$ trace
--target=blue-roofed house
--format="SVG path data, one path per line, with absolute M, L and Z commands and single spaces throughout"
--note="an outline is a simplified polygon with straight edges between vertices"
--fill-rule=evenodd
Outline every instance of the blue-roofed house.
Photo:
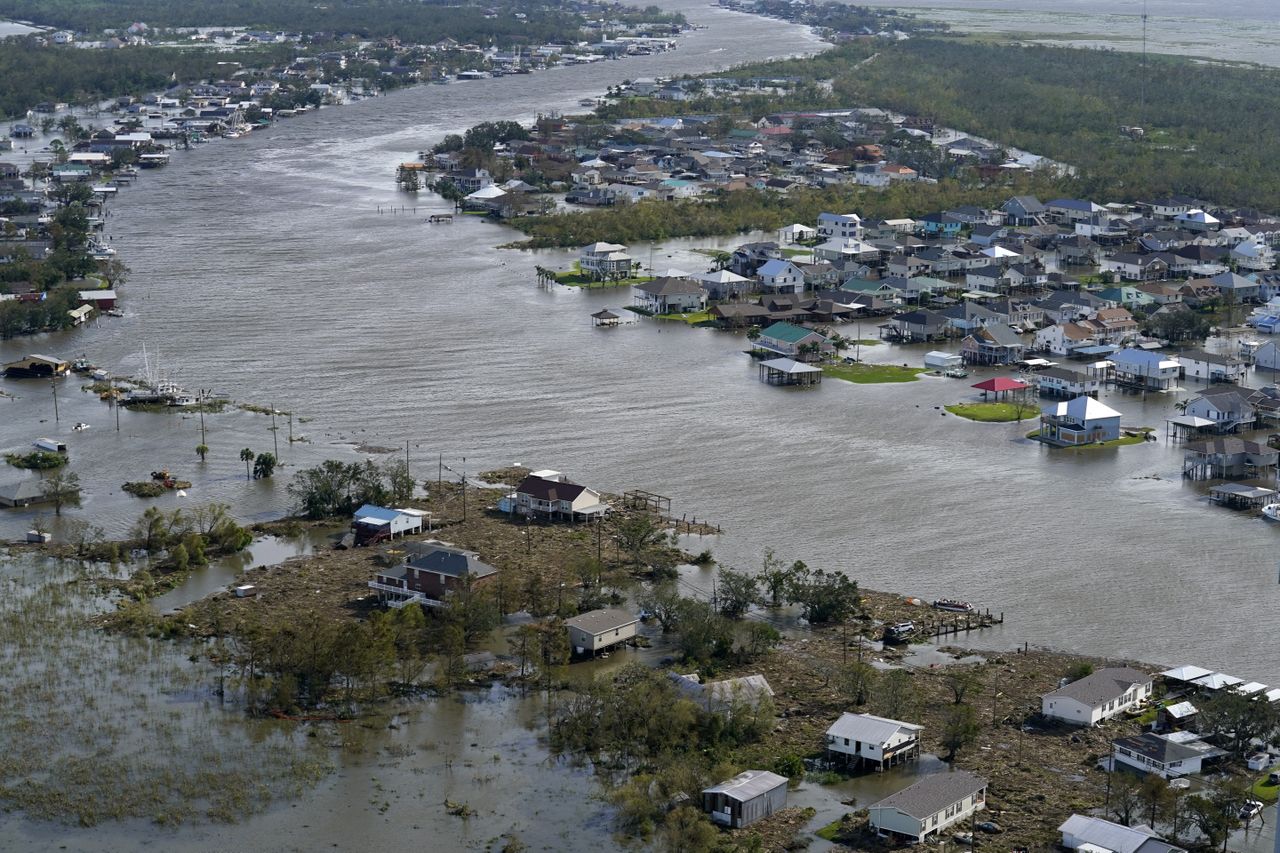
M 364 545 L 401 535 L 422 531 L 425 513 L 417 510 L 384 508 L 366 503 L 354 512 L 352 527 L 357 545 Z

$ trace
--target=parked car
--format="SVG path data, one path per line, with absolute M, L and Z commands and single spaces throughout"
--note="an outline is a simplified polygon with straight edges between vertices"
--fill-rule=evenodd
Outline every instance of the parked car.
M 955 842 L 962 845 L 972 845 L 974 837 L 972 833 L 964 832 L 954 833 L 952 837 Z
M 976 824 L 976 829 L 989 834 L 998 834 L 1004 831 L 1000 825 L 991 821 L 985 821 Z
M 1240 807 L 1238 816 L 1240 820 L 1248 821 L 1261 812 L 1264 806 L 1262 802 L 1255 800 L 1246 800 Z

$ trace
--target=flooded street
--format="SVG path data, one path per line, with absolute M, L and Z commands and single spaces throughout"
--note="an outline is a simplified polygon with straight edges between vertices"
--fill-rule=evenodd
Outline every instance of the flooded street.
M 284 122 L 271 129 L 176 154 L 169 168 L 148 174 L 114 203 L 106 230 L 133 272 L 123 294 L 126 316 L 72 333 L 0 343 L 0 362 L 31 352 L 88 356 L 100 366 L 126 376 L 143 369 L 143 347 L 183 387 L 225 390 L 239 400 L 289 411 L 306 442 L 288 443 L 286 420 L 241 410 L 207 416 L 209 459 L 197 461 L 198 417 L 124 412 L 117 433 L 113 411 L 70 379 L 59 385 L 57 423 L 49 383 L 1 381 L 0 446 L 14 451 L 45 435 L 65 438 L 87 494 L 81 516 L 119 536 L 146 507 L 223 500 L 241 520 L 274 517 L 289 509 L 284 485 L 292 471 L 330 457 L 356 458 L 361 444 L 409 451 L 419 480 L 435 477 L 437 460 L 471 473 L 516 462 L 555 469 L 609 492 L 639 487 L 675 497 L 674 511 L 719 523 L 726 535 L 688 543 L 738 568 L 756 568 L 770 546 L 782 559 L 845 572 L 868 588 L 968 599 L 1007 617 L 1002 628 L 970 639 L 993 646 L 1040 645 L 1115 657 L 1201 665 L 1280 685 L 1280 664 L 1273 655 L 1279 530 L 1256 517 L 1208 507 L 1199 485 L 1182 482 L 1182 449 L 1165 441 L 1163 426 L 1178 395 L 1104 396 L 1130 426 L 1156 426 L 1159 442 L 1094 452 L 1055 452 L 1023 438 L 1033 424 L 977 424 L 943 414 L 938 407 L 973 396 L 972 381 L 928 377 L 911 384 L 854 385 L 832 380 L 808 392 L 760 384 L 742 336 L 647 321 L 607 330 L 591 327 L 590 313 L 630 303 L 626 290 L 538 289 L 533 266 L 567 267 L 573 253 L 497 250 L 519 234 L 467 216 L 450 225 L 427 225 L 426 214 L 452 206 L 424 192 L 415 213 L 386 213 L 414 200 L 394 188 L 394 167 L 446 135 L 481 121 L 566 111 L 623 79 L 707 71 L 742 61 L 816 51 L 821 46 L 804 29 L 689 2 L 668 2 L 699 25 L 674 53 L 532 75 L 411 89 Z M 141 819 L 82 829 L 12 818 L 0 826 L 0 849 L 137 850 L 403 848 L 406 832 L 476 850 L 508 831 L 536 849 L 609 849 L 610 823 L 588 773 L 551 762 L 536 736 L 540 701 L 494 693 L 420 702 L 398 719 L 331 727 L 315 749 L 336 771 L 291 803 L 270 805 L 239 823 L 166 828 Z M 118 489 L 162 467 L 194 482 L 189 497 L 138 501 Z M 706 268 L 695 248 L 733 245 L 741 239 L 678 241 L 653 250 L 654 267 Z M 283 739 L 291 728 L 242 726 L 240 715 L 191 702 L 192 719 L 226 721 L 227 738 Z M 239 450 L 271 451 L 277 444 L 284 466 L 272 481 L 246 481 Z M 236 566 L 208 570 L 156 606 L 167 608 L 226 585 Z M 925 349 L 878 345 L 861 351 L 866 360 L 917 364 Z M 35 513 L 2 511 L 0 536 L 19 536 L 33 524 Z M 298 545 L 267 543 L 245 559 L 254 564 L 296 552 Z M 179 672 L 182 650 L 148 642 L 135 654 L 165 658 Z M 124 675 L 100 677 L 90 695 L 136 690 Z M 444 813 L 444 799 L 465 800 L 481 813 L 469 823 Z M 115 726 L 142 726 L 147 702 L 121 707 Z M 689 568 L 683 578 L 696 588 L 710 582 L 708 573 Z M 166 742 L 182 749 L 181 730 Z

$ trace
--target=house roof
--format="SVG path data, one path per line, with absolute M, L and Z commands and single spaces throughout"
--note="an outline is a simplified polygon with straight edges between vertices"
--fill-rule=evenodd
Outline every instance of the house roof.
M 565 626 L 579 629 L 587 633 L 595 634 L 624 627 L 638 622 L 639 618 L 624 610 L 613 608 L 593 610 L 565 620 Z
M 1192 665 L 1185 665 L 1164 671 L 1160 675 L 1166 679 L 1189 682 L 1212 673 L 1212 671 L 1204 668 Z
M 1080 422 L 1110 418 L 1121 418 L 1121 413 L 1087 395 L 1083 395 L 1068 401 L 1052 403 L 1042 409 L 1043 413 L 1059 417 L 1067 417 Z
M 1219 690 L 1225 687 L 1232 687 L 1243 683 L 1243 679 L 1221 673 L 1214 672 L 1194 680 L 1193 683 L 1211 690 Z M 1234 486 L 1246 493 L 1255 490 L 1235 484 L 1226 484 L 1221 490 L 1228 491 L 1236 491 L 1225 487 Z M 1264 492 L 1271 491 L 1263 489 Z
M 962 769 L 929 775 L 908 787 L 872 805 L 870 809 L 891 808 L 917 819 L 922 820 L 985 788 L 987 781 Z
M 1009 377 L 995 377 L 975 384 L 971 387 L 984 391 L 996 393 L 1026 389 L 1030 386 L 1027 382 Z
M 762 366 L 791 375 L 800 374 L 822 373 L 822 368 L 806 364 L 787 358 L 778 358 L 759 362 Z
M 376 506 L 369 504 L 365 504 L 355 511 L 354 518 L 358 521 L 364 521 L 369 520 L 380 523 L 389 523 L 399 518 L 403 514 L 399 510 Z
M 452 577 L 468 576 L 474 579 L 496 574 L 498 569 L 482 562 L 477 554 L 437 543 L 432 549 L 410 556 L 406 564 L 413 568 Z
M 703 790 L 704 794 L 722 794 L 731 799 L 741 802 L 746 802 L 788 784 L 787 778 L 766 770 L 748 770 L 729 780 Z
M 1266 454 L 1275 455 L 1278 451 L 1263 444 L 1235 437 L 1224 436 L 1193 442 L 1189 442 L 1186 446 L 1186 450 L 1196 453 L 1207 455 L 1227 455 L 1252 454 L 1257 455 Z M 1203 674 L 1209 674 L 1206 670 Z
M 1219 753 L 1211 746 L 1198 739 L 1186 740 L 1164 736 L 1149 732 L 1120 738 L 1113 740 L 1113 747 L 1127 749 L 1152 761 L 1163 764 L 1167 764 L 1197 757 L 1208 757 Z
M 1164 711 L 1166 714 L 1176 719 L 1185 719 L 1193 716 L 1198 713 L 1198 709 L 1189 701 L 1184 701 L 1165 706 Z
M 1057 828 L 1065 836 L 1069 835 L 1094 848 L 1119 853 L 1172 853 L 1181 849 L 1163 842 L 1148 826 L 1125 826 L 1097 817 L 1074 814 Z
M 797 343 L 812 335 L 822 336 L 815 331 L 786 322 L 778 322 L 771 325 L 761 331 L 761 336 L 789 343 Z
M 904 730 L 910 733 L 922 731 L 922 726 L 898 721 L 869 714 L 857 714 L 846 712 L 827 729 L 826 734 L 835 737 L 880 744 L 886 743 L 897 733 Z
M 521 494 L 527 494 L 536 499 L 547 501 L 571 501 L 576 499 L 587 487 L 566 481 L 559 481 L 546 479 L 533 475 L 528 475 L 516 488 L 516 493 Z
M 37 499 L 43 496 L 40 478 L 30 478 L 13 483 L 0 485 L 0 497 L 6 502 L 24 501 Z
M 1149 684 L 1153 678 L 1145 673 L 1129 667 L 1109 667 L 1098 670 L 1087 676 L 1048 693 L 1045 697 L 1056 697 L 1073 699 L 1095 708 L 1126 693 L 1134 684 Z
M 654 296 L 698 295 L 703 293 L 703 289 L 699 283 L 686 278 L 664 276 L 635 286 L 638 291 Z
M 777 259 L 770 259 L 763 264 L 758 268 L 757 273 L 760 276 L 774 277 L 786 274 L 790 271 L 798 272 L 798 268 L 789 261 Z

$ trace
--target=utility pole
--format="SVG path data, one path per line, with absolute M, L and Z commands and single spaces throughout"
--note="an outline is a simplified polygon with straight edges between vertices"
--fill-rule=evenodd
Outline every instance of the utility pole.
M 203 407 L 200 412 L 201 445 L 207 445 L 206 438 L 206 429 L 205 424 Z
M 443 472 L 442 451 L 438 458 L 438 488 L 442 486 Z
M 463 522 L 467 521 L 466 483 L 465 461 L 465 457 L 463 457 L 463 466 L 461 478 L 462 496 Z
M 293 426 L 293 416 L 290 412 L 288 416 L 289 430 L 289 441 L 290 447 L 294 441 L 292 428 Z
M 277 459 L 279 458 L 278 445 L 278 429 L 276 423 L 276 408 L 273 402 L 271 406 L 272 425 L 271 429 L 273 433 L 273 447 L 274 453 Z
M 59 422 L 59 414 L 57 398 L 57 387 L 55 381 L 51 380 L 51 387 L 55 412 L 55 423 Z

